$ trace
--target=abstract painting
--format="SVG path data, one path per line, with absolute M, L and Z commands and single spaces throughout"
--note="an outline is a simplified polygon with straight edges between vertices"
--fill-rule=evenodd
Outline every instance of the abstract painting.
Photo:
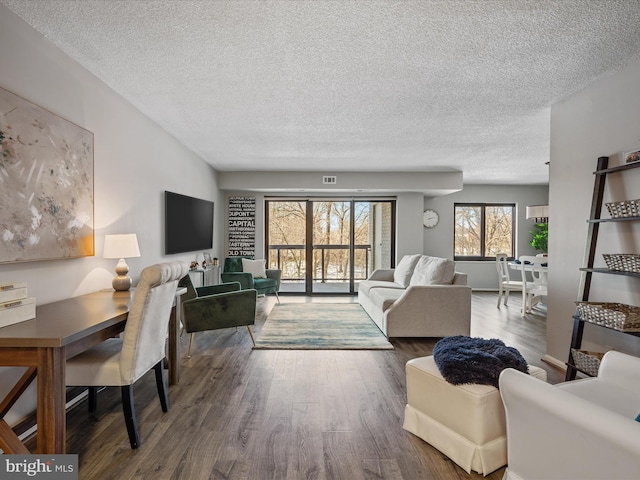
M 0 263 L 82 257 L 94 255 L 93 168 L 93 134 L 86 130 L 0 87 Z

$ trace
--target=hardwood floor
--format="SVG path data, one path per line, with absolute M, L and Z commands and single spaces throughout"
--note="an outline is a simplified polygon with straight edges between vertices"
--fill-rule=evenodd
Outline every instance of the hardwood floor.
M 197 333 L 191 359 L 186 358 L 188 335 L 182 337 L 183 362 L 181 384 L 169 388 L 171 410 L 163 415 L 157 396 L 153 372 L 135 384 L 135 401 L 142 444 L 138 450 L 130 450 L 121 409 L 119 389 L 106 389 L 99 395 L 98 408 L 94 414 L 88 414 L 84 401 L 68 413 L 68 453 L 79 453 L 80 479 L 249 479 L 253 480 L 312 479 L 453 479 L 484 478 L 476 474 L 469 475 L 430 445 L 402 429 L 406 398 L 404 365 L 409 359 L 430 354 L 437 339 L 394 339 L 394 351 L 282 351 L 252 350 L 248 331 L 242 329 Z M 503 339 L 505 343 L 519 349 L 528 362 L 546 369 L 551 383 L 562 381 L 563 373 L 542 362 L 545 340 L 545 312 L 520 317 L 520 298 L 511 298 L 509 308 L 496 309 L 496 293 L 473 294 L 472 336 Z M 353 301 L 349 297 L 313 298 L 281 296 L 282 303 Z M 260 297 L 258 320 L 254 330 L 257 336 L 275 300 Z M 493 480 L 502 479 L 504 467 L 485 478 Z

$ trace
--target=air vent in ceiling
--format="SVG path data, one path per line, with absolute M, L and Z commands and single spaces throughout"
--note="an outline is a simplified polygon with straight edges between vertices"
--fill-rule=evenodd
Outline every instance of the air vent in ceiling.
M 337 177 L 335 176 L 323 176 L 323 184 L 330 184 L 332 185 L 337 183 Z

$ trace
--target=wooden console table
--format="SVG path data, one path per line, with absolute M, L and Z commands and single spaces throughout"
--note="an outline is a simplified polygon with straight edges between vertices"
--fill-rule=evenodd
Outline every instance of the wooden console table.
M 30 453 L 3 418 L 33 380 L 37 378 L 37 453 L 64 454 L 66 437 L 66 399 L 65 368 L 66 360 L 122 332 L 126 323 L 133 291 L 119 292 L 108 290 L 80 296 L 36 307 L 36 318 L 12 325 L 0 328 L 0 366 L 27 367 L 27 371 L 0 404 L 0 447 L 5 453 L 26 454 Z M 180 289 L 176 295 L 176 305 L 172 312 L 169 331 L 169 383 L 176 383 L 179 379 L 179 331 L 180 295 L 187 289 Z

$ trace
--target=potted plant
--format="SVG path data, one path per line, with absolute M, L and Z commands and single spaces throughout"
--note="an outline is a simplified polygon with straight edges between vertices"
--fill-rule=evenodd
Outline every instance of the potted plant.
M 534 230 L 530 232 L 532 236 L 531 244 L 534 249 L 539 251 L 542 253 L 548 253 L 548 223 L 535 223 Z

